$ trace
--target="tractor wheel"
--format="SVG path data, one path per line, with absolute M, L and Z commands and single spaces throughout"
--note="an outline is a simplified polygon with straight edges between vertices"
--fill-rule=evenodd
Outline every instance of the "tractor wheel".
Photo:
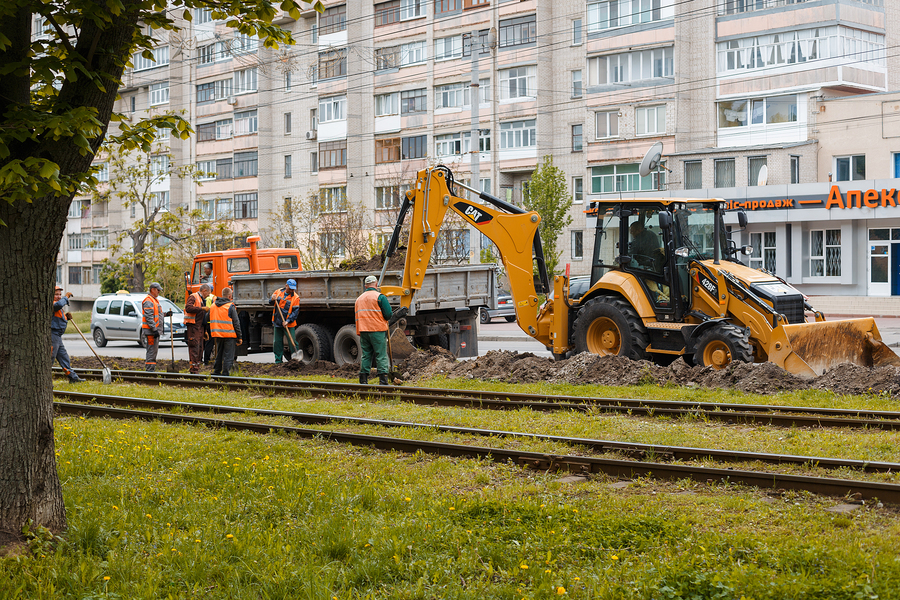
M 646 358 L 646 349 L 649 344 L 648 335 L 639 317 L 632 307 L 624 300 L 613 297 L 604 296 L 589 301 L 579 312 L 573 326 L 576 352 L 589 352 L 600 355 L 623 356 L 637 360 Z
M 299 354 L 296 358 L 303 364 L 312 364 L 320 360 L 326 361 L 331 359 L 331 338 L 325 328 L 317 324 L 308 323 L 297 328 L 295 338 L 297 345 L 296 347 Z
M 711 367 L 717 370 L 723 369 L 733 362 L 753 362 L 753 350 L 743 330 L 733 325 L 721 325 L 711 329 L 703 334 L 697 343 L 694 355 L 694 362 L 698 365 Z

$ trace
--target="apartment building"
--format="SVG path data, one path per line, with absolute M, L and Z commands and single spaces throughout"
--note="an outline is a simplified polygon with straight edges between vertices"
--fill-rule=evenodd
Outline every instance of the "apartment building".
M 297 45 L 269 50 L 198 10 L 182 32 L 161 37 L 154 62 L 137 56 L 123 86 L 120 110 L 135 119 L 162 110 L 182 110 L 197 132 L 189 141 L 164 141 L 170 164 L 194 163 L 207 175 L 201 182 L 172 178 L 158 182 L 160 201 L 201 209 L 211 217 L 232 215 L 237 236 L 258 232 L 269 245 L 283 245 L 277 226 L 288 200 L 320 193 L 328 211 L 342 211 L 345 200 L 365 205 L 374 239 L 388 235 L 401 194 L 420 168 L 439 163 L 450 165 L 457 177 L 516 203 L 539 160 L 549 153 L 566 175 L 573 201 L 573 222 L 560 247 L 574 274 L 589 273 L 594 231 L 584 211 L 590 200 L 608 194 L 675 194 L 723 198 L 739 204 L 750 198 L 787 199 L 802 185 L 823 186 L 828 197 L 828 179 L 856 181 L 897 177 L 893 166 L 850 154 L 854 117 L 873 108 L 855 100 L 888 92 L 900 64 L 895 53 L 900 7 L 880 0 L 518 0 L 397 0 L 366 2 L 327 1 L 324 14 L 307 9 L 296 19 L 280 13 L 275 22 L 292 33 Z M 745 237 L 763 253 L 754 262 L 813 289 L 834 231 L 793 222 L 814 214 L 780 211 L 778 227 L 768 225 L 763 211 L 754 211 Z M 107 217 L 73 218 L 61 254 L 60 277 L 93 274 L 100 249 L 79 255 L 66 247 L 107 228 L 109 236 L 128 223 L 129 216 L 110 204 Z M 840 293 L 869 294 L 856 269 L 864 246 L 844 249 L 848 262 L 837 280 L 821 280 L 827 286 L 843 281 Z M 655 142 L 663 142 L 663 168 L 647 177 L 637 174 L 640 160 Z M 450 236 L 475 261 L 486 239 L 462 227 Z M 885 162 L 900 148 L 889 135 L 864 142 L 881 147 Z M 340 233 L 323 232 L 317 244 L 341 251 Z M 863 221 L 852 228 L 851 240 L 868 239 Z M 758 185 L 763 167 L 767 173 L 764 190 Z M 821 195 L 821 190 L 809 188 L 804 195 Z

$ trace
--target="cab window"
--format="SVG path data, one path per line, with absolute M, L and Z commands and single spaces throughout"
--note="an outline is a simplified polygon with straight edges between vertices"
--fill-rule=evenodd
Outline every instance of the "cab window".
M 95 312 L 98 314 L 106 314 L 107 307 L 109 304 L 109 300 L 98 300 L 95 304 Z
M 113 300 L 110 306 L 109 313 L 111 315 L 121 315 L 121 311 L 123 302 L 122 300 Z
M 192 280 L 191 278 L 192 284 L 199 284 L 201 275 L 201 262 L 196 262 L 194 266 Z
M 132 302 L 124 302 L 124 312 L 123 317 L 134 317 L 138 314 Z
M 233 258 L 227 260 L 227 269 L 230 273 L 241 272 L 250 272 L 250 263 L 249 258 Z
M 278 256 L 278 270 L 298 270 L 298 261 L 296 256 Z

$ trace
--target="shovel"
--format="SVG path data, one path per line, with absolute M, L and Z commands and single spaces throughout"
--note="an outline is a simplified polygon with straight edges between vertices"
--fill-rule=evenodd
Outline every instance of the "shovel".
M 98 354 L 87 340 L 73 319 L 71 322 L 77 331 L 81 336 L 85 343 L 91 350 L 100 362 L 103 368 L 102 371 L 102 378 L 104 384 L 111 384 L 112 382 L 111 372 L 106 366 Z
M 286 320 L 280 305 L 276 301 L 275 305 L 278 310 L 280 317 L 281 315 L 282 325 L 288 333 L 289 343 L 292 349 L 292 353 L 296 353 L 298 349 L 297 349 L 293 335 L 286 326 Z
M 170 373 L 177 373 L 174 356 L 174 346 L 175 340 L 174 336 L 173 319 L 171 313 L 169 316 L 170 334 L 171 362 L 168 371 Z

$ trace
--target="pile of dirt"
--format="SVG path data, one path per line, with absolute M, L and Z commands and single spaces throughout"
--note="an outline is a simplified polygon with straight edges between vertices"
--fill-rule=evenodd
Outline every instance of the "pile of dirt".
M 369 259 L 359 257 L 342 261 L 335 271 L 381 271 L 384 263 L 384 258 L 380 253 Z M 389 260 L 387 270 L 390 271 L 402 271 L 405 265 L 406 247 L 399 247 Z

